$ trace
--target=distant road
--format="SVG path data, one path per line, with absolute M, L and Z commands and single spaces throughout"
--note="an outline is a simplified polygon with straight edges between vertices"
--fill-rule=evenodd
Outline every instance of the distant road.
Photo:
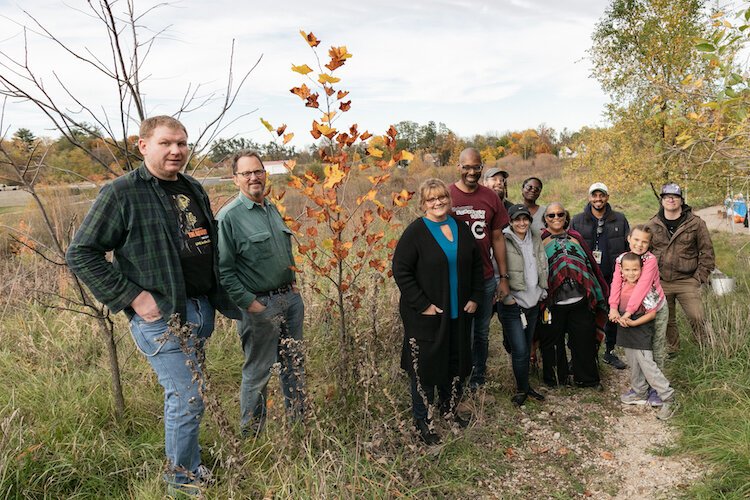
M 24 208 L 32 199 L 29 193 L 22 190 L 0 190 L 0 207 L 17 207 Z M 51 189 L 92 189 L 96 188 L 96 184 L 89 182 L 83 182 L 64 185 L 52 186 Z M 205 178 L 199 177 L 195 177 L 206 186 L 210 186 L 225 182 L 230 182 L 232 178 L 210 177 Z M 50 187 L 45 187 L 42 189 L 50 189 Z

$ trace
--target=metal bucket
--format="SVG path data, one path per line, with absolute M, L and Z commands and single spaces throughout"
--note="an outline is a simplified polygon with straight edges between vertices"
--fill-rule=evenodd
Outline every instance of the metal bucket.
M 735 278 L 725 277 L 715 277 L 710 280 L 712 289 L 714 293 L 718 296 L 726 295 L 734 291 L 735 285 Z

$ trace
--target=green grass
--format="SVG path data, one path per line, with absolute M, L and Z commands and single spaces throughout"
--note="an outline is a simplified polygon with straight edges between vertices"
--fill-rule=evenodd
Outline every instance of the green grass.
M 673 422 L 683 433 L 675 451 L 694 455 L 700 463 L 706 463 L 712 471 L 706 480 L 691 489 L 690 496 L 696 498 L 747 498 L 750 494 L 750 384 L 750 297 L 747 286 L 750 275 L 746 264 L 738 263 L 737 246 L 743 241 L 735 235 L 713 233 L 713 237 L 717 258 L 717 265 L 736 277 L 739 291 L 727 297 L 707 296 L 707 313 L 716 336 L 712 345 L 701 351 L 688 337 L 689 328 L 683 320 L 681 327 L 684 348 L 669 369 L 672 383 L 678 389 L 682 408 Z

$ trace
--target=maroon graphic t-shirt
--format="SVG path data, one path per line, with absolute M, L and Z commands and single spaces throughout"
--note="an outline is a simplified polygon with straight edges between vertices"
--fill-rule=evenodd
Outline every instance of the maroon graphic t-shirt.
M 452 211 L 455 218 L 466 223 L 469 227 L 480 249 L 483 263 L 484 278 L 488 279 L 494 276 L 493 268 L 490 257 L 492 239 L 491 230 L 502 230 L 509 222 L 507 211 L 497 195 L 490 189 L 481 185 L 474 191 L 470 193 L 463 192 L 454 183 L 449 186 L 450 193 L 452 200 Z

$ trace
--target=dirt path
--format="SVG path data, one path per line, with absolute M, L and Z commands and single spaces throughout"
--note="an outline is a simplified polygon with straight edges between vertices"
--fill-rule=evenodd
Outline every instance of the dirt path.
M 617 371 L 608 367 L 603 370 L 604 393 L 589 389 L 554 389 L 545 392 L 547 399 L 541 403 L 529 403 L 520 409 L 517 424 L 526 437 L 519 449 L 506 449 L 506 455 L 513 463 L 512 469 L 485 487 L 500 498 L 558 498 L 583 497 L 597 499 L 667 499 L 683 497 L 688 487 L 702 478 L 707 470 L 690 458 L 683 456 L 666 456 L 676 440 L 676 431 L 671 425 L 656 419 L 656 408 L 627 406 L 619 404 L 619 397 L 628 387 L 628 370 Z
M 695 213 L 705 221 L 709 230 L 714 230 L 724 232 L 732 232 L 736 234 L 745 234 L 750 236 L 750 231 L 741 224 L 735 223 L 727 219 L 723 216 L 723 206 L 713 206 L 697 210 Z

